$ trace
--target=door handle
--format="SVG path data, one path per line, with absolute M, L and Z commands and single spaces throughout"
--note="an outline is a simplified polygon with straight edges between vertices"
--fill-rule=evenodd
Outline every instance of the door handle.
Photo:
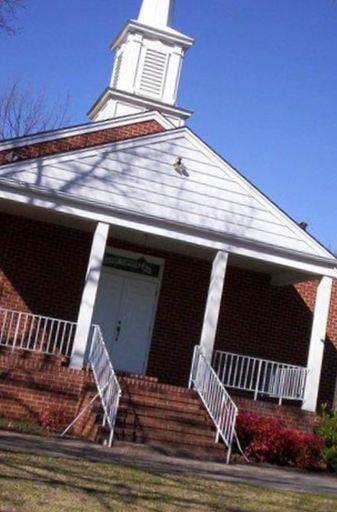
M 121 331 L 121 321 L 119 320 L 116 327 L 116 332 L 115 341 L 116 343 L 119 339 L 119 338 Z

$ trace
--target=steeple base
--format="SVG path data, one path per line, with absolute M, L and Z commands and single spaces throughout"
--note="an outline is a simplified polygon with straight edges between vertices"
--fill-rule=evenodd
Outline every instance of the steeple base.
M 124 116 L 149 111 L 158 111 L 173 124 L 171 125 L 178 127 L 183 126 L 193 113 L 189 110 L 183 109 L 157 101 L 138 96 L 133 94 L 129 94 L 112 88 L 107 88 L 93 106 L 88 113 L 89 118 L 93 121 L 101 121 Z

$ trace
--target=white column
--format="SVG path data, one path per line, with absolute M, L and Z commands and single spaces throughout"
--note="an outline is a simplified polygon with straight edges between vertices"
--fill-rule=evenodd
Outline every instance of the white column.
M 221 303 L 225 278 L 228 261 L 228 253 L 219 251 L 214 258 L 206 306 L 200 342 L 200 345 L 205 356 L 209 362 L 211 362 L 215 340 Z
M 87 270 L 77 322 L 77 327 L 74 342 L 70 365 L 71 367 L 82 368 L 87 346 L 89 336 L 99 280 L 105 252 L 109 231 L 109 225 L 102 223 L 98 223 L 94 232 Z
M 307 366 L 309 370 L 306 383 L 304 395 L 303 409 L 309 411 L 316 411 L 320 380 L 326 333 L 328 320 L 330 301 L 332 286 L 332 278 L 328 277 L 322 277 L 317 290 L 310 343 Z

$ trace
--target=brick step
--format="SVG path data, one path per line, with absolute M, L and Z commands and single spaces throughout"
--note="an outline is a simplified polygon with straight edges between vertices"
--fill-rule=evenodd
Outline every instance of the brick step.
M 158 383 L 158 378 L 144 375 L 132 374 L 127 372 L 123 372 L 117 371 L 117 377 L 120 382 L 127 382 L 129 381 L 135 383 L 135 382 L 142 383 L 140 382 L 147 383 Z
M 136 427 L 127 425 L 127 426 L 116 425 L 116 430 L 117 438 L 128 436 L 136 442 L 146 442 L 147 439 L 153 439 L 165 442 L 182 443 L 188 445 L 201 445 L 211 443 L 215 438 L 215 434 L 210 430 L 204 430 L 202 429 L 196 433 L 191 431 L 179 432 L 176 430 L 169 430 L 164 422 L 159 426 L 154 427 L 147 426 L 143 428 L 136 426 Z
M 142 415 L 128 411 L 126 411 L 125 415 L 121 412 L 118 413 L 116 427 L 121 428 L 130 428 L 144 432 L 146 432 L 150 429 L 155 429 L 162 430 L 184 434 L 197 435 L 214 435 L 214 430 L 206 418 L 201 418 L 197 420 L 185 419 L 178 418 L 172 419 L 163 418 L 162 416 L 150 416 L 147 412 Z
M 171 433 L 157 430 L 152 430 L 146 433 L 140 432 L 136 432 L 131 429 L 127 429 L 121 430 L 116 427 L 115 432 L 116 440 L 144 444 L 160 443 L 160 444 L 164 445 L 168 444 L 183 448 L 187 451 L 194 451 L 194 449 L 205 452 L 219 452 L 223 454 L 225 453 L 226 449 L 224 445 L 215 443 L 215 434 L 213 437 L 189 436 L 179 436 L 175 433 Z M 102 430 L 102 435 L 106 440 L 107 432 Z
M 183 403 L 167 400 L 160 400 L 145 396 L 135 396 L 137 397 L 128 398 L 122 397 L 120 402 L 120 406 L 130 408 L 135 410 L 146 407 L 155 408 L 160 410 L 171 411 L 175 411 L 180 414 L 199 415 L 204 415 L 204 410 L 201 404 L 197 403 L 190 404 L 188 403 Z
M 197 395 L 191 396 L 178 395 L 174 395 L 167 393 L 153 392 L 139 389 L 135 389 L 130 391 L 122 390 L 122 400 L 144 400 L 144 402 L 154 401 L 162 403 L 170 404 L 184 407 L 195 408 L 200 408 L 201 404 L 200 400 Z
M 165 384 L 153 382 L 134 381 L 129 379 L 119 381 L 122 389 L 125 393 L 130 392 L 150 393 L 163 396 L 174 397 L 178 397 L 182 400 L 187 399 L 193 399 L 197 398 L 197 393 L 193 390 L 187 388 L 181 387 Z
M 199 423 L 205 421 L 210 421 L 204 410 L 200 409 L 196 410 L 197 411 L 186 410 L 186 408 L 173 408 L 164 404 L 152 403 L 154 404 L 145 403 L 142 401 L 137 403 L 133 402 L 127 402 L 121 401 L 118 414 L 122 416 L 126 414 L 125 413 L 143 416 L 159 417 L 163 420 L 173 420 L 185 422 L 188 421 L 194 423 Z

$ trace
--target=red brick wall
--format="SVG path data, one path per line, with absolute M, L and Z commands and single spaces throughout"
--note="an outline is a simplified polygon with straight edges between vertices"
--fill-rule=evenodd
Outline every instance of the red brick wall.
M 15 157 L 15 161 L 19 161 L 62 153 L 66 152 L 95 146 L 111 142 L 115 142 L 162 131 L 163 127 L 157 122 L 152 120 L 108 129 L 103 129 L 98 131 L 71 136 L 64 137 L 59 139 L 22 146 L 17 148 L 0 151 L 0 166 L 8 163 L 6 158 L 9 153 L 14 153 Z
M 226 278 L 215 348 L 245 354 L 253 354 L 259 357 L 302 365 L 306 365 L 308 343 L 310 336 L 312 314 L 297 292 L 292 286 L 284 287 L 276 287 L 270 286 L 270 276 L 234 268 L 230 268 Z
M 283 404 L 280 406 L 275 403 L 259 400 L 255 401 L 251 399 L 232 395 L 235 402 L 241 412 L 248 412 L 269 418 L 276 418 L 282 421 L 288 428 L 296 428 L 308 432 L 312 432 L 317 418 L 316 414 L 306 411 L 301 410 L 300 408 L 289 405 Z
M 0 306 L 71 320 L 76 320 L 86 271 L 91 243 L 91 234 L 59 226 L 31 220 L 0 213 Z

